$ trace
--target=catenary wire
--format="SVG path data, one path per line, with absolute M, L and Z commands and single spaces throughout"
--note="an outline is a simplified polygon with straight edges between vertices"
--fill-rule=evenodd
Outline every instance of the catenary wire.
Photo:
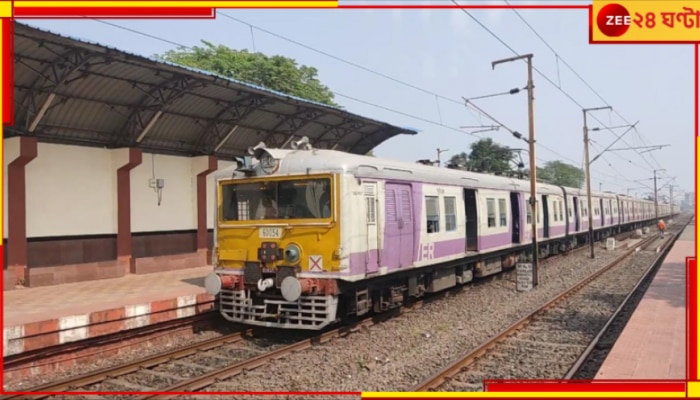
M 460 129 L 446 125 L 440 122 L 416 116 L 384 106 L 378 105 L 368 101 L 333 91 L 335 95 L 346 98 L 350 100 L 391 112 L 457 132 L 464 134 L 464 133 L 479 137 L 484 137 L 480 135 L 471 134 Z M 94 21 L 120 29 L 136 34 L 166 43 L 182 48 L 191 50 L 192 46 L 185 45 L 180 43 L 151 34 L 110 22 L 99 19 L 90 18 Z M 565 160 L 576 163 L 570 158 L 538 142 L 538 146 Z M 456 102 L 456 100 L 418 88 L 421 91 L 452 102 Z M 595 170 L 596 173 L 616 179 L 611 175 Z M 605 183 L 618 185 L 613 183 L 600 180 Z M 412 88 L 415 85 L 404 83 Z M 506 126 L 499 122 L 500 125 L 506 128 Z M 536 158 L 540 161 L 546 161 L 539 158 Z M 458 104 L 464 105 L 463 101 Z M 275 34 L 276 38 L 281 36 Z M 405 83 L 402 80 L 397 82 Z M 398 81 L 391 78 L 392 81 Z M 302 45 L 306 48 L 308 46 Z M 347 62 L 353 64 L 355 63 Z
M 610 103 L 585 79 L 580 75 L 578 71 L 571 66 L 542 36 L 522 15 L 517 9 L 513 8 L 511 9 L 525 25 L 536 35 L 555 56 L 557 60 L 557 67 L 560 60 L 575 76 L 603 102 L 606 106 L 610 106 Z M 613 108 L 613 113 L 617 115 L 622 121 L 631 126 L 631 124 L 617 109 Z M 641 133 L 635 127 L 634 130 L 640 139 L 643 145 L 647 145 Z M 650 156 L 655 163 L 660 167 L 658 160 L 651 153 Z M 510 5 L 509 0 L 503 0 L 506 4 Z M 641 158 L 641 153 L 637 152 Z
M 463 8 L 460 9 L 482 28 L 508 49 L 515 55 L 519 55 L 519 53 L 511 46 L 485 25 L 480 20 L 473 16 L 470 12 Z M 554 82 L 554 81 L 538 69 L 537 67 L 533 66 L 533 70 L 536 72 L 549 83 L 557 89 L 581 109 L 585 108 L 580 102 Z M 591 113 L 591 117 L 607 128 L 607 125 L 595 115 Z M 645 157 L 640 156 L 652 169 L 654 168 Z M 460 5 L 456 0 L 452 0 L 453 4 Z M 618 135 L 612 131 L 615 136 L 619 138 L 619 135 Z M 629 144 L 622 139 L 623 143 Z

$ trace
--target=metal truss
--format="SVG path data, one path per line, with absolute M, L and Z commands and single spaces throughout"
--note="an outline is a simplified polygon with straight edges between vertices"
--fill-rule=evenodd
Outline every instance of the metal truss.
M 296 113 L 284 116 L 280 115 L 278 117 L 280 120 L 270 131 L 263 140 L 267 144 L 272 147 L 284 148 L 292 140 L 298 132 L 309 124 L 314 122 L 324 114 L 320 111 L 305 107 L 297 106 Z
M 313 143 L 314 146 L 319 148 L 336 149 L 340 144 L 343 138 L 350 134 L 357 132 L 368 124 L 356 120 L 352 118 L 343 118 L 342 122 L 338 124 L 330 126 L 324 131 L 319 136 Z
M 124 125 L 115 132 L 111 147 L 133 146 L 141 142 L 157 121 L 163 114 L 165 108 L 185 95 L 189 91 L 205 85 L 204 81 L 184 75 L 174 74 L 172 77 L 161 84 L 144 91 L 146 94 L 139 104 L 133 109 Z M 135 87 L 142 90 L 137 84 Z
M 92 65 L 97 65 L 109 62 L 106 56 L 79 49 L 73 49 L 61 54 L 51 51 L 58 56 L 56 61 L 43 61 L 49 64 L 40 71 L 31 67 L 24 62 L 21 56 L 15 60 L 24 64 L 39 75 L 27 92 L 20 106 L 26 110 L 24 121 L 27 132 L 34 132 L 47 112 L 66 101 L 65 97 L 54 103 L 57 96 L 56 92 L 59 87 L 66 86 L 75 81 L 85 78 L 90 74 L 89 70 Z M 94 60 L 100 61 L 90 62 Z
M 370 139 L 370 138 L 382 132 L 382 130 L 379 126 L 377 130 L 371 133 L 361 133 L 361 138 L 346 149 L 346 151 L 353 153 L 357 151 L 358 147 L 364 144 L 366 144 L 368 148 L 367 152 L 379 144 L 375 142 Z
M 250 114 L 265 105 L 271 103 L 271 100 L 259 95 L 250 95 L 231 103 L 227 103 L 225 108 L 218 112 L 205 128 L 194 147 L 194 154 L 212 154 L 218 150 L 230 136 L 234 133 L 237 126 Z

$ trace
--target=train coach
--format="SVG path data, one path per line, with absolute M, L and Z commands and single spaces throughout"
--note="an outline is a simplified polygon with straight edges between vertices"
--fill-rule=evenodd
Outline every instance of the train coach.
M 408 299 L 439 291 L 515 267 L 518 261 L 532 260 L 531 220 L 535 217 L 540 259 L 576 247 L 588 240 L 588 214 L 592 214 L 595 240 L 654 223 L 655 211 L 653 202 L 610 193 L 593 193 L 590 211 L 585 190 L 538 183 L 535 216 L 528 205 L 530 181 L 382 159 L 323 149 L 313 149 L 305 139 L 293 144 L 293 149 L 267 149 L 261 142 L 237 166 L 216 172 L 216 204 L 213 258 L 214 271 L 204 280 L 207 291 L 218 298 L 219 312 L 229 321 L 251 325 L 293 329 L 321 329 L 335 322 L 397 307 Z M 659 217 L 669 217 L 670 208 L 659 205 Z

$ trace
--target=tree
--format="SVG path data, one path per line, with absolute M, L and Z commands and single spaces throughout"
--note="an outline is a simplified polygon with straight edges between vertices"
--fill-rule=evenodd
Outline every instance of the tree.
M 508 147 L 497 144 L 490 138 L 486 138 L 470 144 L 469 164 L 471 168 L 486 172 L 506 172 L 511 171 L 510 162 L 512 158 L 512 152 Z
M 584 172 L 580 169 L 560 161 L 550 161 L 545 164 L 543 168 L 537 167 L 537 180 L 549 184 L 576 188 L 580 188 L 585 178 Z
M 368 151 L 365 155 L 371 157 L 375 157 L 374 152 L 373 154 L 373 150 Z
M 462 153 L 456 154 L 451 157 L 447 164 L 452 168 L 457 169 L 461 169 L 468 170 L 472 169 L 470 168 L 469 155 L 463 151 Z
M 298 66 L 294 59 L 278 55 L 268 56 L 261 53 L 251 53 L 246 50 L 235 50 L 223 45 L 215 45 L 202 39 L 203 47 L 195 46 L 190 50 L 183 48 L 170 50 L 156 57 L 161 60 L 203 70 L 291 95 L 333 106 L 339 106 L 333 101 L 334 95 L 330 89 L 321 83 L 317 77 L 318 72 L 316 68 L 304 65 Z

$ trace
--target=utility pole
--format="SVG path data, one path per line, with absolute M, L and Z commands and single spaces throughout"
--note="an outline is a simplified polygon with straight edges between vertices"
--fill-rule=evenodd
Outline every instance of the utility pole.
M 655 214 L 655 218 L 658 222 L 659 217 L 658 216 L 658 202 L 657 181 L 657 175 L 656 173 L 661 171 L 665 171 L 665 169 L 659 169 L 657 170 L 653 170 L 654 178 L 654 194 Z
M 538 261 L 539 255 L 537 239 L 537 220 L 536 215 L 537 211 L 536 170 L 535 138 L 534 123 L 534 93 L 533 72 L 532 59 L 534 54 L 527 54 L 491 62 L 493 70 L 498 64 L 525 59 L 527 62 L 527 67 L 528 79 L 527 83 L 528 99 L 529 142 L 530 196 L 529 202 L 531 209 L 532 250 L 532 259 L 533 287 L 537 287 L 539 278 L 538 269 Z
M 443 149 L 437 148 L 437 163 L 439 168 L 441 165 L 441 160 L 440 162 L 441 156 L 441 154 L 444 152 L 449 151 L 449 149 Z
M 591 259 L 595 258 L 594 251 L 593 217 L 592 210 L 591 183 L 590 172 L 589 149 L 589 142 L 587 122 L 587 112 L 592 111 L 608 109 L 612 111 L 612 106 L 607 106 L 605 107 L 583 109 L 583 129 L 584 141 L 585 171 L 586 181 L 587 203 L 588 224 L 590 252 Z

